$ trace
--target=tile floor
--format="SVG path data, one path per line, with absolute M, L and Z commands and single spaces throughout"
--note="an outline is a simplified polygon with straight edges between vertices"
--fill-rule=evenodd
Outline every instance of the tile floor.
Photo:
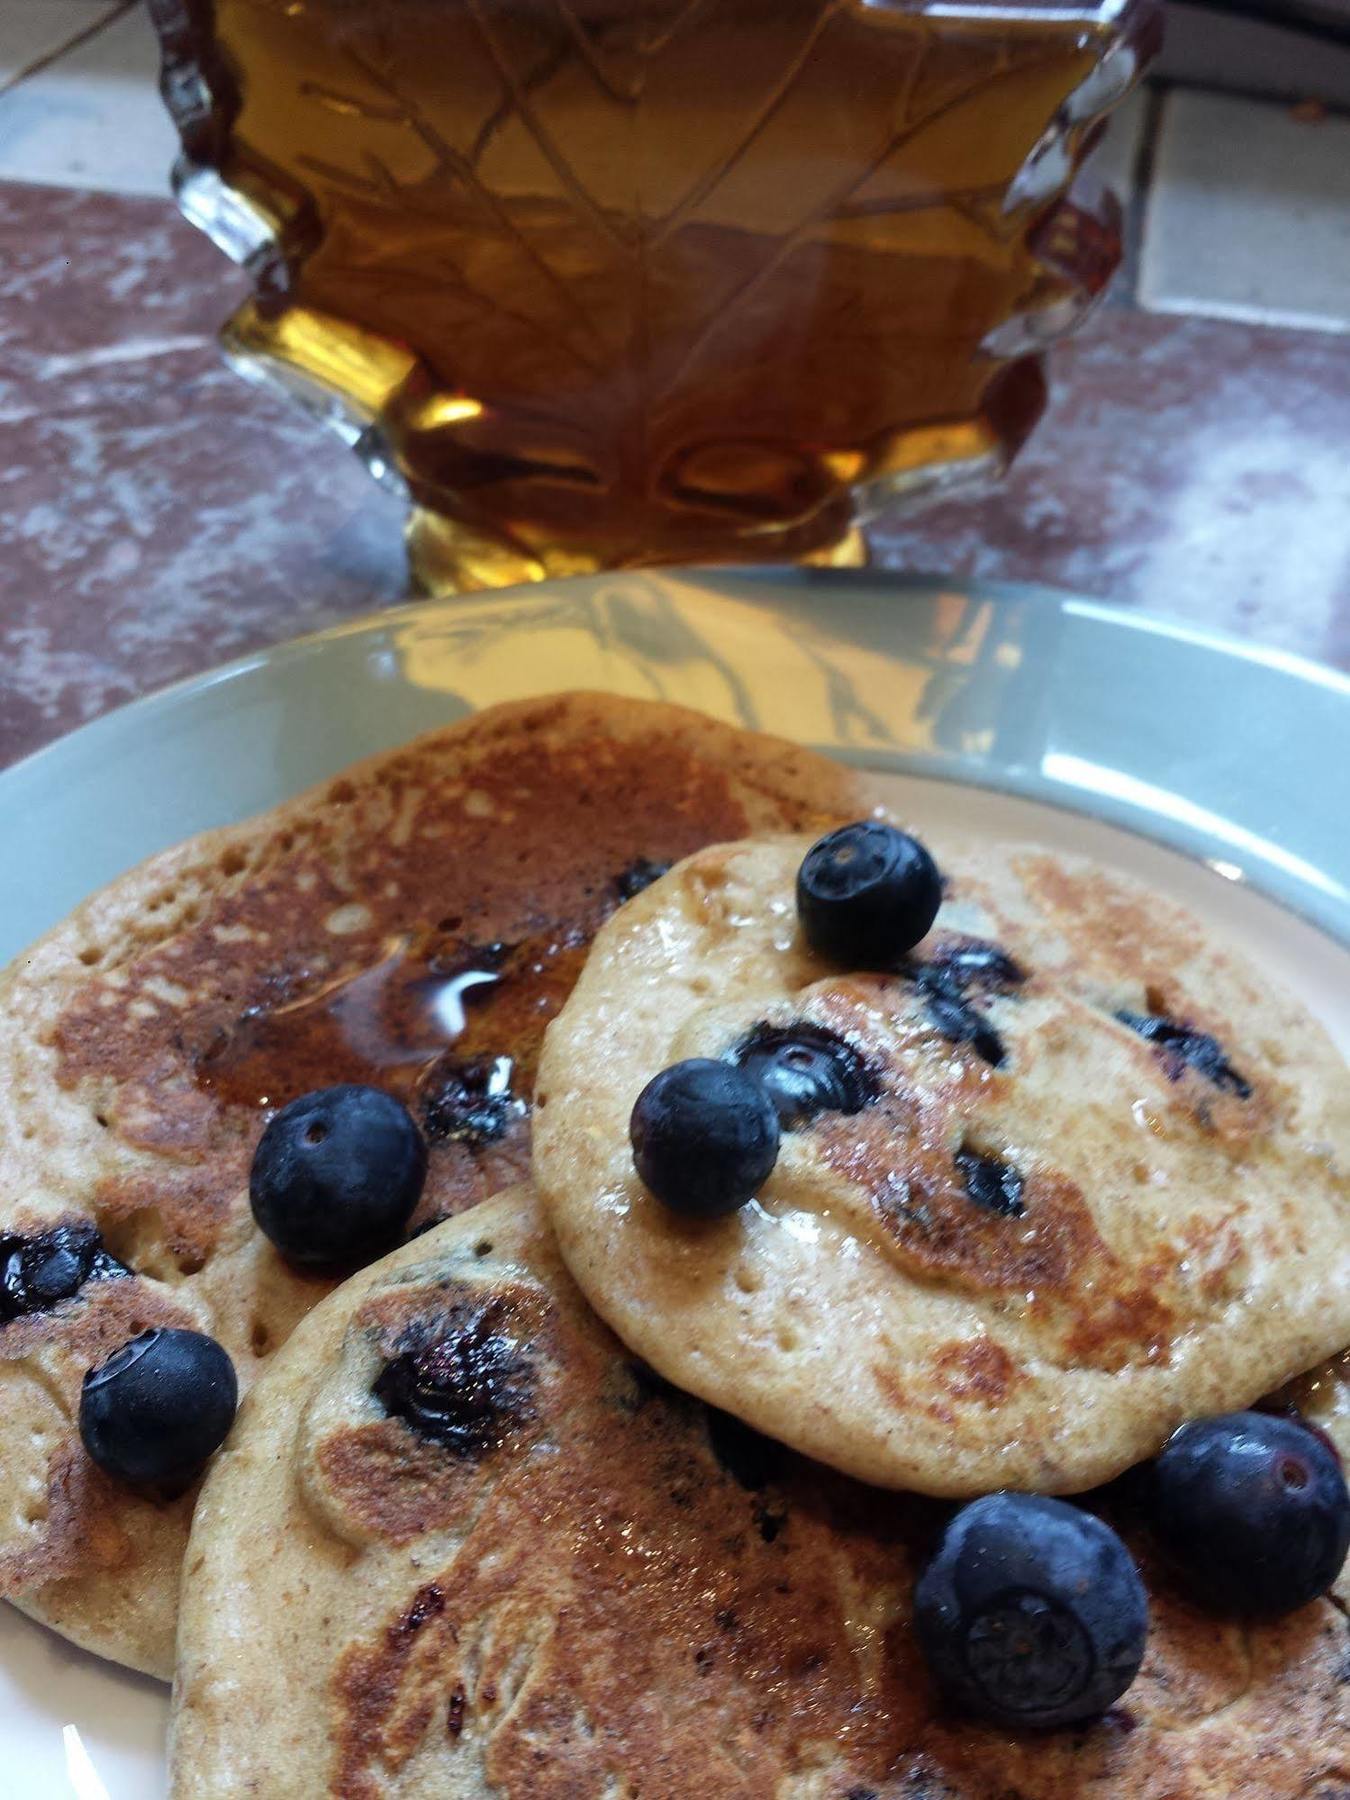
M 142 0 L 0 0 L 0 765 L 119 701 L 238 653 L 397 599 L 406 584 L 398 504 L 300 410 L 240 381 L 220 362 L 214 334 L 247 283 L 169 201 L 167 175 L 177 144 L 156 95 L 157 51 Z M 1155 84 L 1122 107 L 1099 154 L 1101 170 L 1130 205 L 1129 257 L 1108 306 L 1052 358 L 1052 408 L 1006 482 L 993 493 L 877 521 L 871 540 L 878 567 L 1047 583 L 1227 631 L 1350 669 L 1350 59 L 1267 56 L 1266 40 L 1215 70 L 1214 37 L 1203 37 L 1204 59 L 1164 61 Z
M 151 24 L 142 4 L 108 6 L 100 0 L 0 0 L 0 68 L 17 70 L 0 93 L 0 178 L 123 193 L 163 194 L 178 140 L 157 94 L 158 51 Z
M 1153 177 L 1145 205 L 1138 298 L 1148 310 L 1202 314 L 1309 329 L 1350 331 L 1350 115 L 1306 119 L 1287 108 L 1211 92 L 1178 89 L 1167 96 L 1153 153 Z

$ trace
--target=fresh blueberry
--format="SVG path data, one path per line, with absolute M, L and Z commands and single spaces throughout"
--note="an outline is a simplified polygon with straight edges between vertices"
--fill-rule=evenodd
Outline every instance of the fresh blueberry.
M 352 1084 L 309 1092 L 284 1107 L 271 1119 L 256 1149 L 250 1176 L 250 1197 L 254 1218 L 265 1235 L 292 1263 L 335 1269 L 369 1260 L 396 1244 L 420 1197 L 427 1169 L 426 1145 L 409 1112 L 396 1098 L 376 1088 Z
M 712 1218 L 730 1213 L 751 1199 L 772 1173 L 779 1149 L 779 1124 L 774 1105 L 760 1083 L 743 1070 L 727 1062 L 698 1058 L 674 1064 L 654 1077 L 640 1093 L 631 1114 L 630 1133 L 637 1172 L 648 1189 L 671 1210 L 693 1217 Z
M 841 827 L 814 843 L 802 862 L 797 879 L 797 911 L 809 946 L 825 958 L 856 968 L 890 969 L 927 935 L 941 903 L 941 878 L 930 854 L 916 839 L 881 821 L 867 820 Z
M 919 1577 L 914 1598 L 917 1638 L 933 1678 L 951 1701 L 968 1711 L 1008 1727 L 1053 1727 L 1078 1723 L 1102 1713 L 1130 1686 L 1141 1664 L 1147 1633 L 1147 1603 L 1139 1573 L 1119 1536 L 1095 1516 L 1053 1498 L 1001 1491 L 964 1506 L 949 1525 L 940 1548 Z
M 1322 1437 L 1291 1418 L 1249 1411 L 1198 1419 L 1181 1427 L 1167 1443 L 1153 1468 L 1151 1512 L 1154 1531 L 1176 1560 L 1181 1576 L 1198 1599 L 1219 1611 L 1272 1618 L 1294 1610 L 1327 1591 L 1340 1572 L 1350 1546 L 1350 1494 L 1336 1454 Z
M 876 1084 L 860 1054 L 830 1030 L 802 1022 L 780 1028 L 762 1024 L 755 1027 L 732 1052 L 731 1060 L 761 1084 L 774 1106 L 782 1130 L 800 1129 L 823 1111 L 855 1114 L 876 1096 Z
M 111 1476 L 132 1484 L 176 1483 L 191 1478 L 223 1442 L 233 1422 L 237 1403 L 237 1382 L 233 1363 L 224 1348 L 211 1336 L 184 1329 L 152 1329 L 141 1333 L 84 1378 L 79 1411 L 79 1432 L 90 1458 Z

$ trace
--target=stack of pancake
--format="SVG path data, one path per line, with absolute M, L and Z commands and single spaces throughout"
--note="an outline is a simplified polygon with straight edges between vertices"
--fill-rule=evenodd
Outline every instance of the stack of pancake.
M 737 1796 L 813 1800 L 1035 1800 L 1084 1795 L 1324 1800 L 1350 1795 L 1346 1591 L 1260 1624 L 1199 1609 L 1144 1527 L 1131 1476 L 1187 1418 L 1250 1406 L 1276 1390 L 1350 1452 L 1350 1334 L 1350 1075 L 1318 1024 L 1191 917 L 1113 873 L 1024 845 L 930 843 L 945 880 L 939 916 L 904 975 L 832 968 L 804 944 L 792 907 L 796 867 L 819 832 L 885 808 L 868 778 L 792 746 L 657 704 L 577 694 L 497 709 L 369 763 L 249 825 L 190 841 L 99 893 L 0 978 L 0 1594 L 92 1650 L 173 1680 L 175 1796 Z M 1001 1489 L 1079 1496 L 1123 1536 L 1149 1588 L 1149 1650 L 1120 1706 L 1064 1732 L 1011 1732 L 952 1712 L 930 1682 L 912 1627 L 913 1581 L 959 1500 Z M 628 1140 L 634 1098 L 660 1068 L 803 1025 L 851 1045 L 871 1073 L 866 1105 L 796 1122 L 754 1202 L 715 1222 L 678 1218 L 643 1189 Z M 253 1222 L 248 1174 L 263 1127 L 290 1099 L 339 1082 L 377 1085 L 405 1102 L 427 1144 L 428 1176 L 402 1248 L 341 1281 L 284 1259 Z M 77 1424 L 84 1373 L 156 1325 L 210 1332 L 232 1356 L 243 1397 L 233 1431 L 199 1483 L 176 1494 L 119 1483 L 86 1455 Z M 432 1345 L 462 1374 L 475 1429 L 450 1436 L 387 1404 L 389 1367 Z M 6 1301 L 5 1262 L 56 1232 L 86 1232 L 78 1291 Z M 1007 1183 L 1008 1206 L 971 1204 L 974 1165 Z M 1138 1021 L 1186 1021 L 1187 1040 L 1139 1030 Z

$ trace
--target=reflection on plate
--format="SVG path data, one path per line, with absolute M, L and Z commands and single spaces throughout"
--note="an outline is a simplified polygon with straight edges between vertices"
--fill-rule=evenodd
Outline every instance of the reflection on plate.
M 108 716 L 0 776 L 0 957 L 10 957 L 93 888 L 160 846 L 271 804 L 361 756 L 490 703 L 573 686 L 664 698 L 815 745 L 894 776 L 896 805 L 918 827 L 1026 837 L 1087 852 L 1155 884 L 1226 928 L 1258 963 L 1301 995 L 1350 1052 L 1350 851 L 1335 749 L 1350 744 L 1350 681 L 1325 669 L 1070 597 L 1024 589 L 968 589 L 844 576 L 607 576 L 397 610 L 262 654 Z M 97 1800 L 152 1800 L 163 1791 L 164 1690 L 98 1662 L 0 1607 L 0 1726 L 6 1794 Z

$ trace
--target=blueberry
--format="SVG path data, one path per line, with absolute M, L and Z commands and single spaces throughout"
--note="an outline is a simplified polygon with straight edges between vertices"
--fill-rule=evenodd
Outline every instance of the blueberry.
M 950 1043 L 968 1043 L 990 1066 L 1003 1067 L 1008 1055 L 1000 1034 L 970 997 L 971 988 L 979 995 L 1011 993 L 1026 979 L 1018 962 L 998 946 L 978 939 L 940 946 L 930 961 L 904 970 L 916 984 L 930 1022 Z
M 950 1042 L 956 1044 L 969 1043 L 979 1056 L 993 1067 L 1003 1067 L 1007 1060 L 1007 1051 L 1000 1033 L 966 998 L 926 987 L 921 983 L 925 1009 L 930 1022 Z
M 1156 1535 L 1176 1560 L 1182 1578 L 1197 1599 L 1219 1611 L 1273 1618 L 1298 1608 L 1325 1592 L 1338 1576 L 1350 1546 L 1350 1494 L 1336 1454 L 1320 1436 L 1291 1418 L 1247 1411 L 1196 1420 L 1181 1427 L 1163 1449 L 1153 1468 L 1149 1510 Z
M 455 1141 L 476 1150 L 501 1140 L 513 1122 L 524 1115 L 527 1105 L 513 1090 L 514 1063 L 511 1057 L 500 1055 L 457 1062 L 441 1059 L 422 1095 L 422 1125 L 429 1142 Z
M 955 1164 L 963 1180 L 968 1196 L 978 1207 L 1004 1217 L 1023 1217 L 1027 1209 L 1022 1197 L 1026 1179 L 1015 1166 L 1001 1158 L 966 1149 L 956 1152 Z
M 1249 1082 L 1233 1067 L 1217 1038 L 1164 1016 L 1139 1014 L 1126 1010 L 1115 1012 L 1115 1019 L 1155 1046 L 1170 1080 L 1178 1081 L 1186 1067 L 1192 1067 L 1217 1087 L 1245 1100 L 1250 1098 L 1253 1090 Z
M 400 1418 L 414 1430 L 463 1458 L 476 1458 L 501 1447 L 512 1427 L 532 1415 L 535 1371 L 528 1349 L 512 1332 L 509 1318 L 501 1304 L 491 1301 L 469 1317 L 454 1321 L 443 1335 L 394 1357 L 375 1380 L 372 1391 L 389 1416 Z
M 996 944 L 982 940 L 969 939 L 942 946 L 920 972 L 920 977 L 962 995 L 971 987 L 986 991 L 1007 992 L 1019 987 L 1026 979 L 1024 970 L 1011 955 Z
M 227 1437 L 237 1406 L 237 1382 L 233 1363 L 224 1348 L 211 1336 L 184 1329 L 152 1329 L 139 1334 L 83 1379 L 78 1428 L 86 1450 L 95 1464 L 120 1481 L 136 1484 L 177 1483 L 191 1478 Z
M 779 1147 L 779 1125 L 775 1107 L 758 1080 L 730 1063 L 698 1058 L 675 1064 L 655 1076 L 641 1092 L 631 1113 L 630 1134 L 637 1172 L 648 1189 L 671 1210 L 694 1217 L 711 1218 L 728 1214 L 750 1200 L 774 1169 Z
M 369 1260 L 397 1243 L 420 1197 L 428 1164 L 425 1144 L 408 1110 L 393 1096 L 368 1086 L 342 1085 L 305 1094 L 281 1109 L 268 1124 L 256 1150 L 250 1175 L 250 1197 L 254 1218 L 267 1237 L 292 1263 L 334 1269 Z
M 91 1222 L 60 1226 L 33 1236 L 0 1235 L 0 1323 L 47 1311 L 76 1296 L 88 1281 L 101 1277 L 124 1276 L 130 1272 L 104 1249 L 101 1234 Z
M 877 1094 L 876 1084 L 859 1053 L 830 1030 L 802 1022 L 782 1028 L 762 1024 L 755 1027 L 731 1053 L 731 1060 L 760 1083 L 771 1100 L 782 1129 L 800 1129 L 825 1110 L 855 1115 Z
M 1053 1727 L 1078 1723 L 1104 1712 L 1130 1686 L 1141 1664 L 1147 1632 L 1147 1603 L 1139 1573 L 1120 1538 L 1098 1518 L 1058 1499 L 1001 1491 L 963 1506 L 949 1525 L 940 1548 L 919 1577 L 914 1596 L 916 1635 L 931 1673 L 950 1701 L 973 1713 L 1009 1727 Z
M 883 822 L 868 820 L 846 825 L 820 839 L 805 856 L 797 876 L 797 911 L 809 946 L 825 958 L 856 968 L 891 968 L 929 933 L 941 902 L 941 877 L 928 851 L 916 839 Z

